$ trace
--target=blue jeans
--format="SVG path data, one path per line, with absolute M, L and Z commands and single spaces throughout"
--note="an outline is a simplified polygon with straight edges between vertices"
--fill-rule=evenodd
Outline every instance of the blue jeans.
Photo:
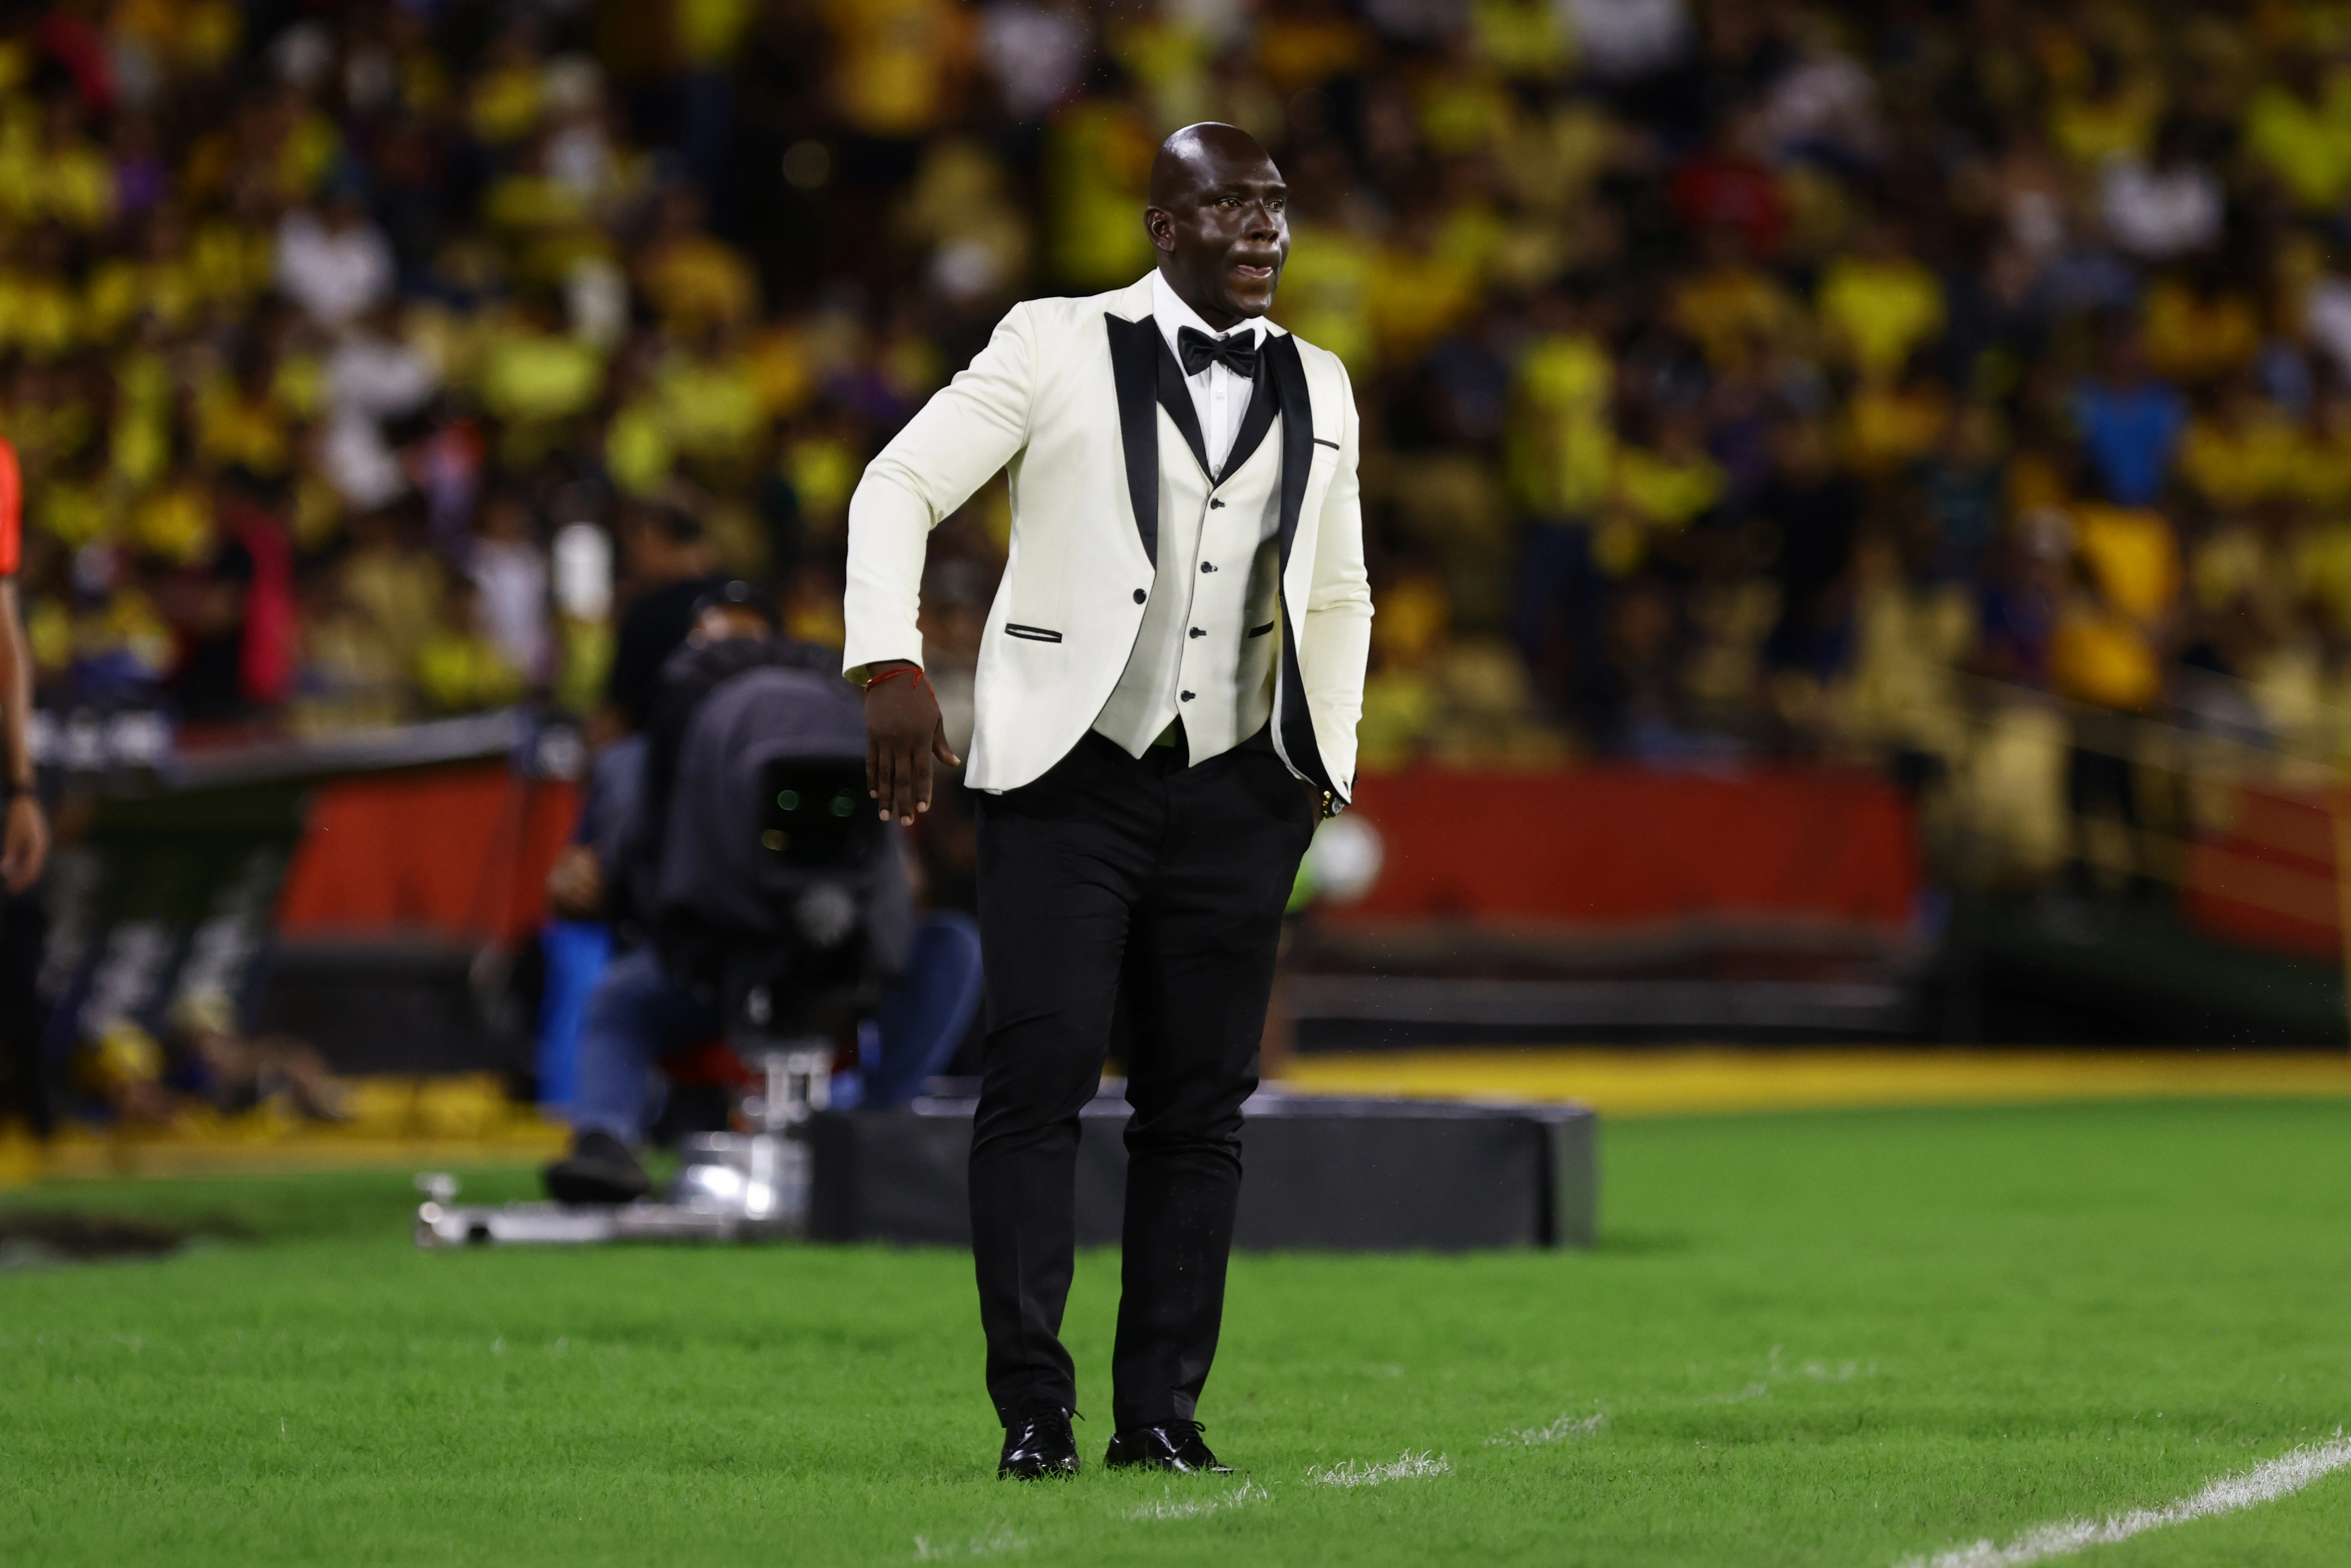
M 721 1032 L 719 1013 L 668 977 L 652 949 L 641 946 L 618 956 L 608 967 L 590 1003 L 580 1041 L 576 1092 L 569 1116 L 576 1133 L 600 1131 L 633 1145 L 650 1122 L 653 1071 L 663 1058 Z M 864 1103 L 875 1106 L 901 1105 L 919 1093 L 924 1081 L 944 1066 L 964 1037 L 981 997 L 981 973 L 977 924 L 959 911 L 934 911 L 922 917 L 904 972 L 885 990 L 876 1016 L 881 1052 L 865 1075 Z
M 971 916 L 958 911 L 935 910 L 924 915 L 914 933 L 904 974 L 885 991 L 875 1016 L 880 1045 L 879 1057 L 864 1065 L 864 1104 L 879 1108 L 904 1104 L 919 1094 L 925 1081 L 944 1069 L 964 1039 L 981 1001 L 983 987 L 978 925 Z
M 576 1093 L 580 1040 L 590 1002 L 611 959 L 612 945 L 610 926 L 601 921 L 549 920 L 539 936 L 544 962 L 544 980 L 535 1053 L 539 1103 L 559 1114 L 567 1111 Z

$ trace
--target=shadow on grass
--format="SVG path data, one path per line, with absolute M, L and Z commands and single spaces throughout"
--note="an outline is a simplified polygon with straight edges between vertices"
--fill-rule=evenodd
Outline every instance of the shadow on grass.
M 1686 1254 L 1695 1249 L 1695 1242 L 1688 1236 L 1677 1233 L 1618 1229 L 1614 1228 L 1602 1230 L 1593 1250 L 1602 1257 L 1635 1257 Z
M 14 1265 L 153 1259 L 169 1256 L 196 1235 L 242 1240 L 252 1234 L 244 1225 L 227 1216 L 211 1216 L 183 1224 L 169 1224 L 136 1216 L 70 1209 L 52 1210 L 22 1209 L 0 1212 L 0 1262 Z
M 193 1237 L 251 1245 L 334 1239 L 409 1241 L 419 1194 L 412 1172 L 398 1170 L 344 1171 L 315 1174 L 56 1180 L 0 1196 L 0 1244 L 7 1244 L 19 1229 L 45 1227 L 68 1243 L 59 1248 L 29 1234 L 15 1244 L 70 1259 L 96 1255 L 68 1249 L 114 1240 L 110 1257 L 162 1256 Z M 538 1196 L 537 1170 L 529 1167 L 496 1167 L 462 1171 L 466 1201 L 495 1202 Z M 143 1252 L 135 1239 L 141 1230 L 152 1233 Z

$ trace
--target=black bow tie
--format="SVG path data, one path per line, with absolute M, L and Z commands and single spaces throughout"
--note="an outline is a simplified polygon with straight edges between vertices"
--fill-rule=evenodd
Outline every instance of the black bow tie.
M 1212 337 L 1188 326 L 1179 329 L 1177 339 L 1180 360 L 1186 376 L 1196 375 L 1214 363 L 1221 363 L 1243 380 L 1253 380 L 1258 360 L 1257 335 L 1253 329 L 1226 337 Z

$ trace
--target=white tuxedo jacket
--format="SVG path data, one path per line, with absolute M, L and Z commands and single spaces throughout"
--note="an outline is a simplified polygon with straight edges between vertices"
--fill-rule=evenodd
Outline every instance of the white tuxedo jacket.
M 999 469 L 1008 467 L 1013 517 L 1008 559 L 981 644 L 967 779 L 973 788 L 998 792 L 1029 783 L 1050 769 L 1092 727 L 1130 659 L 1155 583 L 1163 464 L 1192 463 L 1182 445 L 1192 412 L 1153 319 L 1149 276 L 1127 288 L 1089 298 L 1028 300 L 1010 310 L 983 352 L 931 400 L 868 466 L 850 506 L 844 670 L 852 674 L 876 661 L 923 659 L 916 616 L 928 531 Z M 1372 608 L 1364 570 L 1357 470 L 1360 432 L 1348 376 L 1336 357 L 1263 321 L 1266 374 L 1279 416 L 1279 668 L 1273 682 L 1271 738 L 1290 769 L 1345 802 L 1352 789 Z

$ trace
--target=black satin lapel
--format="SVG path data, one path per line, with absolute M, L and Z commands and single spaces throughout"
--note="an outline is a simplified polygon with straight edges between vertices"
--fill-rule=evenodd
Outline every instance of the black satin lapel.
M 1155 568 L 1159 492 L 1158 446 L 1155 392 L 1156 355 L 1166 353 L 1162 337 L 1151 318 L 1133 322 L 1108 314 L 1105 318 L 1128 484 L 1134 519 L 1144 549 Z
M 1252 387 L 1251 399 L 1221 472 L 1216 476 L 1218 482 L 1238 472 L 1263 440 L 1278 411 L 1278 402 L 1272 389 L 1269 368 L 1270 355 L 1260 351 Z
M 1270 336 L 1259 352 L 1269 365 L 1282 423 L 1282 441 L 1280 504 L 1280 562 L 1286 572 L 1301 509 L 1313 451 L 1312 414 L 1303 368 L 1293 338 L 1285 334 Z
M 1270 337 L 1261 349 L 1261 362 L 1268 364 L 1275 397 L 1271 400 L 1281 416 L 1281 464 L 1280 498 L 1280 559 L 1284 584 L 1313 453 L 1312 414 L 1303 369 L 1294 340 L 1287 334 Z M 1285 585 L 1281 597 L 1284 611 L 1280 664 L 1281 747 L 1293 767 L 1322 789 L 1335 790 L 1320 752 L 1296 650 L 1297 635 L 1302 625 L 1302 607 L 1289 605 Z
M 1204 437 L 1196 408 L 1178 363 L 1155 322 L 1151 336 L 1157 349 L 1156 391 L 1159 405 L 1165 409 L 1182 434 L 1204 474 L 1209 474 Z
M 1281 688 L 1280 716 L 1282 750 L 1298 771 L 1324 790 L 1336 790 L 1320 752 L 1291 632 L 1293 622 L 1283 629 L 1280 674 Z

